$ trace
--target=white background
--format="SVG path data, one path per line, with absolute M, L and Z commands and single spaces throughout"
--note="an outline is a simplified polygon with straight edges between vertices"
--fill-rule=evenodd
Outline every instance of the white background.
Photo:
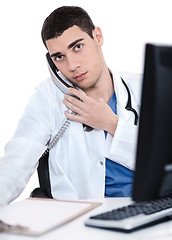
M 17 124 L 19 118 L 35 86 L 49 76 L 46 64 L 45 57 L 46 50 L 42 42 L 40 32 L 44 20 L 54 9 L 63 5 L 75 5 L 83 7 L 89 14 L 96 26 L 101 27 L 104 37 L 104 42 L 103 51 L 108 65 L 117 71 L 143 72 L 144 47 L 146 42 L 172 45 L 172 31 L 171 26 L 172 22 L 171 5 L 171 0 L 108 0 L 104 1 L 96 0 L 11 0 L 0 1 L 0 155 L 2 156 L 4 152 L 4 147 L 6 143 L 10 138 Z M 23 198 L 28 196 L 32 189 L 38 185 L 37 177 L 35 173 L 25 190 L 19 198 Z

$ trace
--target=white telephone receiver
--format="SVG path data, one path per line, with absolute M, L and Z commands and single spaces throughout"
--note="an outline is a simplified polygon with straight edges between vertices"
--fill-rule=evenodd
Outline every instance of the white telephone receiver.
M 69 87 L 73 87 L 75 86 L 71 83 L 70 82 L 57 68 L 53 62 L 51 58 L 49 53 L 47 53 L 46 56 L 48 66 L 48 70 L 49 69 L 52 80 L 57 87 L 65 94 L 69 94 L 68 89 Z

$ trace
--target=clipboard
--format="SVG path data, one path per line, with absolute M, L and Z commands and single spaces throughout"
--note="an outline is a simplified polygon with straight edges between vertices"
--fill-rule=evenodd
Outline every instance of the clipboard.
M 50 199 L 29 198 L 21 201 L 4 206 L 0 208 L 0 232 L 4 232 L 13 234 L 34 235 L 32 236 L 40 235 L 57 228 L 73 220 L 87 212 L 97 207 L 103 203 L 97 202 L 75 201 L 66 201 Z

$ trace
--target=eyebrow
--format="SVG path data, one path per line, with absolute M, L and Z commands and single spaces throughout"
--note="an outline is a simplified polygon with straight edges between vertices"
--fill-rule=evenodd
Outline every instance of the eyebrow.
M 56 57 L 61 55 L 61 52 L 57 52 L 50 55 L 51 59 L 52 57 Z
M 79 39 L 78 39 L 73 42 L 70 44 L 69 43 L 68 49 L 72 48 L 74 45 L 83 40 L 83 38 Z
M 79 42 L 83 40 L 83 38 L 79 38 L 81 39 L 78 39 L 73 42 L 69 44 L 68 49 L 70 49 L 74 46 Z M 56 57 L 61 55 L 61 52 L 58 52 L 51 54 L 50 57 Z

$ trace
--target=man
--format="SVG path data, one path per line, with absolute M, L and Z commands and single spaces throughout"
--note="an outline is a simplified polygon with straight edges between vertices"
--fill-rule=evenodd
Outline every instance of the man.
M 62 199 L 74 199 L 101 198 L 105 196 L 116 197 L 131 196 L 136 143 L 137 129 L 134 119 L 134 113 L 125 109 L 128 99 L 127 89 L 124 84 L 128 85 L 131 94 L 132 106 L 137 112 L 139 109 L 139 90 L 140 82 L 137 76 L 130 74 L 120 75 L 109 70 L 105 62 L 101 48 L 103 41 L 103 37 L 100 28 L 95 27 L 87 13 L 82 9 L 78 7 L 69 7 L 65 6 L 57 9 L 48 16 L 43 25 L 42 32 L 42 39 L 55 65 L 61 72 L 77 88 L 69 88 L 69 94 L 65 95 L 58 89 L 51 79 L 48 79 L 37 88 L 24 112 L 12 139 L 6 146 L 6 154 L 0 161 L 0 189 L 1 195 L 0 204 L 9 203 L 18 196 L 24 188 L 30 177 L 38 166 L 38 161 L 45 150 L 47 144 L 59 130 L 67 117 L 72 121 L 70 125 L 54 148 L 49 152 L 49 166 L 51 187 L 51 191 L 53 198 Z M 88 128 L 83 128 L 84 124 L 93 128 L 93 131 L 87 131 Z M 72 115 L 71 111 L 77 113 Z

